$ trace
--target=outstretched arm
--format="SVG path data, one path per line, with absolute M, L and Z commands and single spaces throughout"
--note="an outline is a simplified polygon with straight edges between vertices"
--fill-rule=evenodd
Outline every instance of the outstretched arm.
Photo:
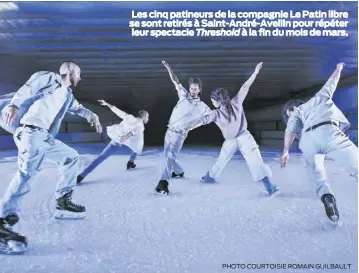
M 127 113 L 108 103 L 104 100 L 97 100 L 99 101 L 101 105 L 109 107 L 112 112 L 116 114 L 116 115 L 122 119 L 125 119 L 128 115 Z
M 248 93 L 250 87 L 253 83 L 260 70 L 262 67 L 263 63 L 262 62 L 258 64 L 257 65 L 254 72 L 250 77 L 242 86 L 236 95 L 232 100 L 235 103 L 242 104 Z
M 162 64 L 165 66 L 169 73 L 171 79 L 174 84 L 175 85 L 179 85 L 180 83 L 177 76 L 176 76 L 167 62 L 163 61 L 162 60 Z
M 67 111 L 71 114 L 73 115 L 77 115 L 84 118 L 90 123 L 92 127 L 96 127 L 95 128 L 98 133 L 102 133 L 102 128 L 98 115 L 86 108 L 81 104 L 73 97 L 72 103 L 71 104 Z
M 283 152 L 280 158 L 280 162 L 281 168 L 287 167 L 286 166 L 286 165 L 289 159 L 289 151 L 291 146 L 294 141 L 295 137 L 295 134 L 289 131 L 285 131 L 284 141 L 284 145 Z
M 74 98 L 73 99 L 68 109 L 68 112 L 73 115 L 77 115 L 83 118 L 84 118 L 90 123 L 93 116 L 94 115 L 96 115 L 93 112 L 86 108 L 81 104 Z
M 167 69 L 171 79 L 175 86 L 178 93 L 179 98 L 181 98 L 185 97 L 188 93 L 186 89 L 181 85 L 178 78 L 174 73 L 168 63 L 164 61 L 162 61 L 162 63 L 166 68 Z
M 208 112 L 203 116 L 199 118 L 192 120 L 188 122 L 183 126 L 186 130 L 190 131 L 203 125 L 206 125 L 211 123 L 215 121 L 216 117 L 216 111 L 212 111 L 212 109 L 208 114 Z
M 299 132 L 302 127 L 302 124 L 298 111 L 295 111 L 291 117 L 289 118 L 285 132 L 284 141 L 284 145 L 283 152 L 280 159 L 280 164 L 283 169 L 286 165 L 289 158 L 289 151 L 295 139 L 296 134 Z
M 324 85 L 321 90 L 318 91 L 316 95 L 320 95 L 330 97 L 328 98 L 332 98 L 336 89 L 340 78 L 341 72 L 344 66 L 344 63 L 342 62 L 340 63 L 338 63 L 336 69 Z

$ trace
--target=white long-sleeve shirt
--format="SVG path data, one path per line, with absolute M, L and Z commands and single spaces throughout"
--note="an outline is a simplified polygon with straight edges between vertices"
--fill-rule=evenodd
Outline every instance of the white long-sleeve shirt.
M 339 74 L 333 74 L 328 80 L 322 88 L 316 93 L 314 97 L 307 102 L 297 107 L 293 114 L 288 120 L 286 131 L 293 133 L 298 133 L 301 129 L 303 134 L 309 127 L 313 126 L 322 122 L 331 121 L 339 123 L 339 128 L 343 131 L 349 128 L 350 124 L 349 122 L 341 111 L 335 104 L 332 99 L 333 95 L 335 91 L 340 78 Z
M 10 133 L 14 133 L 16 129 L 21 123 L 38 126 L 48 129 L 50 134 L 56 136 L 59 130 L 62 121 L 66 113 L 80 116 L 84 118 L 89 122 L 97 115 L 85 108 L 73 97 L 71 88 L 61 89 L 61 76 L 55 73 L 46 71 L 40 71 L 33 74 L 29 79 L 17 92 L 5 95 L 0 97 L 0 111 L 2 112 L 6 107 L 10 105 L 19 109 L 15 121 L 10 125 L 6 125 L 3 119 L 3 114 L 0 118 L 0 126 Z
M 180 132 L 183 131 L 183 125 L 194 119 L 197 119 L 203 116 L 211 113 L 211 109 L 202 101 L 198 98 L 195 99 L 191 97 L 187 90 L 179 83 L 176 87 L 179 96 L 179 100 L 172 113 L 169 122 L 168 126 L 171 130 Z
M 128 114 L 114 106 L 109 108 L 118 116 L 123 120 L 121 123 L 110 126 L 107 127 L 107 133 L 110 138 L 115 141 L 123 145 L 127 146 L 133 151 L 139 154 L 142 152 L 144 144 L 144 129 L 145 129 L 143 121 L 139 118 L 132 115 Z M 119 138 L 131 132 L 133 135 L 126 140 L 127 141 L 121 142 Z
M 20 121 L 23 124 L 32 125 L 40 127 L 48 130 L 66 101 L 67 89 L 66 87 L 61 87 L 56 89 L 53 93 L 45 95 L 43 99 L 35 101 L 33 105 L 29 108 L 28 112 L 24 115 Z

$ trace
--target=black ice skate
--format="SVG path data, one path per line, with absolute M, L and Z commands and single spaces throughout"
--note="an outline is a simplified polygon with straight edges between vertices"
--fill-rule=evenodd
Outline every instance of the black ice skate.
M 21 254 L 25 252 L 27 248 L 27 241 L 26 237 L 12 231 L 10 227 L 8 226 L 12 226 L 14 222 L 11 218 L 6 217 L 4 218 L 0 218 L 0 253 L 5 254 Z M 8 223 L 6 219 L 10 219 L 10 223 Z M 17 219 L 15 223 L 18 221 L 17 215 L 16 217 Z
M 324 194 L 323 196 L 322 194 L 321 200 L 324 204 L 325 209 L 327 217 L 333 222 L 335 223 L 339 221 L 339 213 L 337 209 L 336 202 L 336 201 L 333 195 L 331 194 Z
M 55 215 L 55 218 L 60 219 L 80 219 L 85 217 L 86 211 L 85 207 L 74 203 L 71 198 L 73 191 L 71 190 L 63 196 L 57 199 L 57 203 Z
M 179 174 L 174 173 L 176 172 L 172 172 L 172 178 L 181 177 L 181 179 L 184 175 L 184 172 L 183 172 Z
M 127 170 L 131 169 L 136 167 L 136 164 L 134 162 L 128 161 L 127 166 Z
M 169 184 L 168 181 L 164 180 L 160 180 L 156 188 L 155 189 L 156 193 L 163 195 L 167 195 L 169 194 L 168 185 Z
M 13 226 L 19 221 L 18 215 L 14 213 L 11 213 L 7 215 L 4 219 L 8 226 L 12 227 Z
M 79 175 L 78 177 L 77 175 L 77 184 L 80 184 L 84 178 L 85 177 L 83 177 Z

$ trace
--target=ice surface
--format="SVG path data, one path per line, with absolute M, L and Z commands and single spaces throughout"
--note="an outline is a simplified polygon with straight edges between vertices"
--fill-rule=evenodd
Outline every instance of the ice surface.
M 263 272 L 357 272 L 358 239 L 357 234 L 358 223 L 357 214 L 357 182 L 331 160 L 326 162 L 328 174 L 343 222 L 341 227 L 334 228 L 328 223 L 322 203 L 316 198 L 314 187 L 307 178 L 300 154 L 293 154 L 286 169 L 280 169 L 278 151 L 262 150 L 265 162 L 272 168 L 273 180 L 280 188 L 281 194 L 275 198 L 267 198 L 263 186 L 257 182 L 253 182 L 241 155 L 236 154 L 223 171 L 216 185 L 200 183 L 200 179 L 214 163 L 219 153 L 219 148 L 190 147 L 186 144 L 179 157 L 185 169 L 185 178 L 171 180 L 170 185 L 171 196 L 159 196 L 152 194 L 163 167 L 162 147 L 147 148 L 136 162 L 138 168 L 128 171 L 124 170 L 130 153 L 125 148 L 107 159 L 75 189 L 73 200 L 87 207 L 87 217 L 83 220 L 57 220 L 53 218 L 55 203 L 56 165 L 46 161 L 32 191 L 25 198 L 20 223 L 15 227 L 17 231 L 27 236 L 29 241 L 28 252 L 21 256 L 0 256 L 0 272 L 13 273 L 37 272 L 42 273 L 74 272 L 78 273 L 129 272 L 147 273 L 158 272 L 176 273 Z M 222 269 L 222 264 L 253 264 L 351 264 L 351 270 L 278 270 Z M 8 184 L 17 168 L 16 151 L 1 151 L 0 156 L 0 170 L 1 174 L 0 197 L 4 194 Z M 104 148 L 103 144 L 78 144 L 73 146 L 81 154 L 81 167 L 91 161 Z

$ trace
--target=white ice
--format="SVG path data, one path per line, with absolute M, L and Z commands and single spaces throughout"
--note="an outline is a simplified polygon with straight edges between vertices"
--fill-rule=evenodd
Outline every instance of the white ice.
M 267 198 L 263 186 L 257 182 L 253 182 L 242 156 L 237 153 L 228 164 L 219 178 L 219 183 L 211 185 L 201 183 L 200 179 L 214 163 L 219 153 L 219 148 L 190 147 L 186 144 L 179 157 L 185 169 L 185 178 L 171 180 L 170 185 L 171 196 L 154 195 L 153 190 L 157 184 L 163 165 L 162 147 L 147 148 L 136 162 L 137 168 L 130 171 L 125 170 L 129 154 L 127 150 L 120 151 L 109 158 L 84 180 L 82 185 L 76 187 L 73 198 L 75 202 L 87 206 L 87 217 L 83 220 L 57 220 L 53 218 L 55 206 L 54 192 L 57 173 L 55 164 L 46 161 L 40 175 L 33 185 L 33 190 L 25 197 L 21 219 L 15 230 L 29 237 L 29 245 L 27 253 L 21 256 L 0 256 L 0 273 L 23 273 L 27 272 L 46 273 L 71 272 L 78 273 L 128 272 L 149 273 L 155 272 L 178 273 L 261 272 L 357 272 L 358 243 L 357 192 L 357 182 L 331 160 L 326 162 L 329 180 L 336 197 L 343 224 L 335 228 L 328 223 L 322 203 L 316 198 L 314 185 L 308 180 L 300 154 L 293 154 L 286 169 L 281 169 L 278 161 L 280 152 L 262 149 L 264 160 L 273 170 L 273 180 L 280 188 L 281 194 L 275 198 Z M 260 270 L 222 269 L 222 264 L 254 264 L 329 264 L 351 264 L 351 270 Z M 0 152 L 0 197 L 4 193 L 17 168 L 16 150 Z M 81 154 L 81 167 L 93 160 L 103 148 L 104 144 L 78 144 L 73 146 Z

